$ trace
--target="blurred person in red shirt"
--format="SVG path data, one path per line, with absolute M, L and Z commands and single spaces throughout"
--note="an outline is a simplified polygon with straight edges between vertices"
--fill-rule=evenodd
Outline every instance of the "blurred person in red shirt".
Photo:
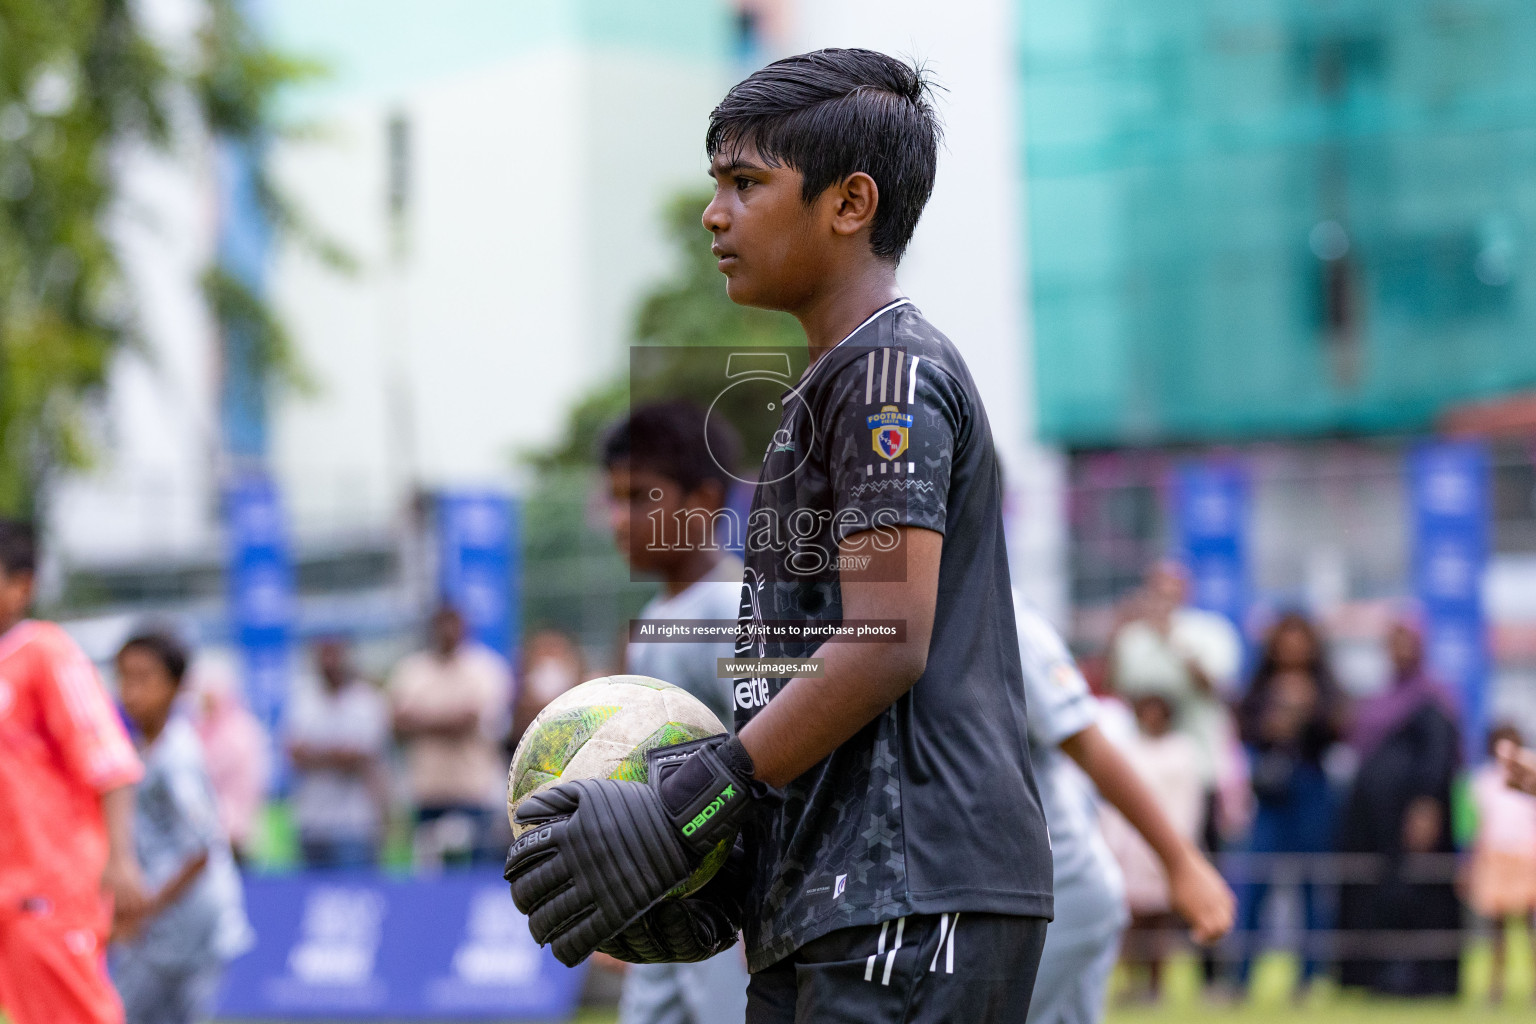
M 104 953 L 115 909 L 120 921 L 135 923 L 145 904 L 142 876 L 133 848 L 134 784 L 143 776 L 140 762 L 91 662 L 66 633 L 55 624 L 25 618 L 34 589 L 35 541 L 31 526 L 0 519 L 0 1006 L 15 1024 L 122 1024 L 124 1011 L 107 975 Z

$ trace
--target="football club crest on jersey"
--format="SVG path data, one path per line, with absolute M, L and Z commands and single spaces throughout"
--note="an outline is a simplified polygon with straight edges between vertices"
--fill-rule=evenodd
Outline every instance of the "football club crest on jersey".
M 896 405 L 884 405 L 880 412 L 866 417 L 866 422 L 872 432 L 872 444 L 874 451 L 887 461 L 895 459 L 907 450 L 912 417 L 910 414 L 902 414 Z

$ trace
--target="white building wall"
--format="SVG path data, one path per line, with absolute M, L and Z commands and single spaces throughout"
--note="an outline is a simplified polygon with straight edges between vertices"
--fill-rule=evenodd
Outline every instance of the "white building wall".
M 133 342 L 114 359 L 94 428 L 94 465 L 58 478 L 46 496 L 48 552 L 63 565 L 190 557 L 211 549 L 216 543 L 216 511 L 213 490 L 218 442 L 216 349 L 210 342 L 214 328 L 197 283 L 213 252 L 218 231 L 212 149 L 187 104 L 181 104 L 176 147 L 168 153 L 131 145 L 113 155 L 122 196 L 109 215 L 106 231 L 116 243 L 132 316 Z M 148 31 L 173 50 L 188 43 L 201 15 L 199 0 L 146 0 L 140 7 Z
M 430 487 L 506 481 L 519 453 L 556 440 L 574 399 L 621 366 L 633 311 L 647 287 L 667 273 L 668 259 L 660 212 L 677 190 L 704 183 L 701 139 L 705 117 L 724 85 L 720 69 L 663 58 L 562 46 L 414 86 L 398 99 L 364 98 L 339 105 L 323 117 L 330 128 L 317 140 L 283 144 L 276 155 L 278 177 L 300 205 L 361 261 L 356 275 L 340 277 L 300 251 L 284 251 L 273 274 L 273 295 L 321 389 L 314 397 L 291 396 L 275 410 L 273 455 L 302 531 L 357 517 L 362 504 L 371 523 L 386 524 L 399 508 L 407 480 Z M 410 123 L 410 196 L 404 257 L 392 265 L 385 192 L 387 119 L 401 111 Z
M 1064 471 L 1061 455 L 1036 443 L 1022 158 L 1023 130 L 1014 0 L 835 0 L 794 0 L 789 6 L 789 51 L 796 52 L 831 46 L 864 47 L 924 62 L 944 88 L 937 100 L 946 131 L 935 190 L 900 272 L 903 288 L 964 353 L 982 393 L 1010 487 L 1009 528 L 1014 580 L 1058 624 L 1066 615 Z

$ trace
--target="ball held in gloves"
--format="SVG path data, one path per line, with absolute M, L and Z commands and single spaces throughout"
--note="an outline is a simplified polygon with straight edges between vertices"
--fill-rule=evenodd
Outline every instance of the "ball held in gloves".
M 725 733 L 725 727 L 707 706 L 683 689 L 659 679 L 638 675 L 616 675 L 596 678 L 576 686 L 551 702 L 533 721 L 520 739 L 508 773 L 507 813 L 515 837 L 521 837 L 529 826 L 515 820 L 516 809 L 532 794 L 573 779 L 617 779 L 644 783 L 648 780 L 647 751 Z M 709 852 L 688 879 L 669 895 L 682 896 L 695 892 L 711 879 L 729 854 L 730 844 L 725 841 Z

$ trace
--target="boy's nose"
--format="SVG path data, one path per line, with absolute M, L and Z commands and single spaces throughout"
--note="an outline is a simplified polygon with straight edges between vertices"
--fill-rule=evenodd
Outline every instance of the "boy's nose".
M 713 200 L 706 206 L 701 218 L 703 227 L 712 233 L 716 233 L 725 230 L 728 226 L 728 218 L 717 201 Z

